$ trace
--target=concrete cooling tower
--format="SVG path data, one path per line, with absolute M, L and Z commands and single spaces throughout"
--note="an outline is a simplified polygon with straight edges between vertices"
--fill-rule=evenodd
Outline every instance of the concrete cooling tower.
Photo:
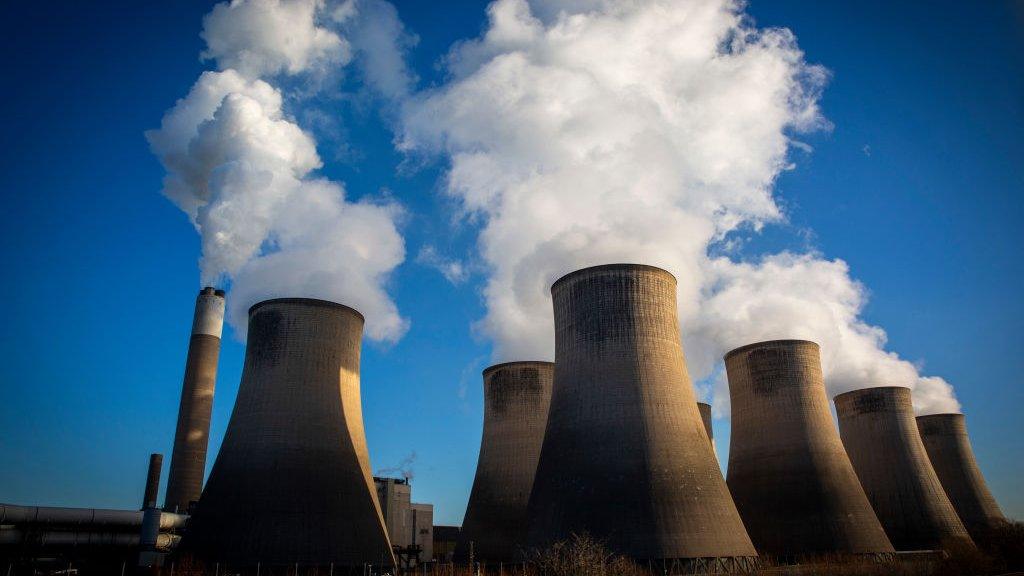
M 967 432 L 964 414 L 936 414 L 917 417 L 917 424 L 927 453 L 941 483 L 964 525 L 974 538 L 979 541 L 985 539 L 991 529 L 1001 526 L 1007 521 L 990 491 L 975 458 Z
M 636 559 L 693 562 L 708 558 L 732 558 L 735 563 L 757 556 L 725 485 L 702 422 L 684 358 L 677 315 L 675 278 L 664 270 L 645 265 L 615 264 L 582 269 L 564 276 L 552 285 L 555 332 L 555 379 L 546 431 L 528 511 L 530 547 L 542 547 L 584 532 L 606 543 L 610 550 Z
M 703 402 L 698 402 L 697 405 L 707 435 L 717 459 L 717 451 L 713 441 L 714 437 L 713 433 L 711 405 Z
M 732 421 L 727 483 L 751 538 L 760 553 L 785 557 L 828 553 L 885 553 L 894 551 L 858 480 L 833 423 L 823 381 L 817 343 L 796 340 L 780 340 L 753 344 L 733 350 L 725 356 L 731 401 Z
M 321 300 L 284 298 L 261 302 L 250 308 L 246 355 L 238 395 L 221 448 L 182 545 L 183 549 L 205 560 L 230 566 L 304 565 L 336 566 L 394 565 L 394 559 L 372 479 L 362 417 L 360 394 L 360 348 L 364 321 L 360 313 L 346 306 Z
M 458 561 L 468 561 L 471 541 L 474 559 L 490 562 L 512 561 L 518 558 L 525 547 L 527 506 L 544 436 L 555 366 L 549 362 L 522 361 L 499 364 L 488 368 L 483 372 L 485 409 L 483 433 L 477 469 L 455 556 Z
M 834 400 L 838 417 L 841 438 L 859 479 L 878 518 L 896 550 L 940 549 L 958 545 L 972 545 L 971 540 L 945 492 L 930 462 L 920 436 L 914 416 L 910 389 L 903 387 L 876 387 L 839 394 Z
M 199 498 L 202 491 L 208 445 L 211 416 L 219 355 L 225 304 L 224 291 L 207 287 L 202 289 L 197 297 L 183 384 L 164 506 L 166 511 L 186 513 Z

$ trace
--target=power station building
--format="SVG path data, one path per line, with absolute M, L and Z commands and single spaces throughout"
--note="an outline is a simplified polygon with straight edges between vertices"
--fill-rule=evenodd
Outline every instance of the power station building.
M 520 557 L 526 546 L 527 524 L 527 510 L 547 421 L 555 365 L 549 362 L 523 361 L 495 365 L 484 370 L 483 379 L 485 408 L 482 440 L 475 477 L 455 554 L 456 561 L 468 561 L 471 550 L 474 559 L 489 562 L 508 562 Z
M 281 298 L 257 303 L 249 309 L 248 339 L 241 383 L 223 443 L 181 547 L 204 560 L 237 566 L 278 565 L 394 566 L 395 561 L 372 478 L 363 425 L 360 392 L 360 350 L 364 320 L 357 310 L 332 302 L 299 298 Z
M 201 290 L 197 297 L 183 383 L 176 430 L 165 497 L 164 509 L 171 512 L 188 513 L 202 492 L 209 438 L 209 432 L 221 341 L 225 304 L 224 291 L 206 287 Z
M 992 529 L 1002 526 L 1007 521 L 990 491 L 978 465 L 967 432 L 964 414 L 935 414 L 916 417 L 917 425 L 928 456 L 945 491 L 968 531 L 978 541 L 984 540 Z
M 647 265 L 615 264 L 582 269 L 560 278 L 552 287 L 555 333 L 555 372 L 549 416 L 528 509 L 528 545 L 542 547 L 584 532 L 605 543 L 611 551 L 642 560 L 681 562 L 692 565 L 709 558 L 731 558 L 735 564 L 753 563 L 756 553 L 726 487 L 706 434 L 684 359 L 676 308 L 676 279 L 667 271 Z
M 894 547 L 898 550 L 939 549 L 973 544 L 940 482 L 930 462 L 915 421 L 910 389 L 903 387 L 876 387 L 839 394 L 834 399 L 842 442 L 873 508 Z
M 794 556 L 827 553 L 892 553 L 893 549 L 860 484 L 833 423 L 823 381 L 818 344 L 797 340 L 778 340 L 752 344 L 735 349 L 725 356 L 732 410 L 732 424 L 727 479 L 729 488 L 752 540 L 761 553 L 780 556 Z
M 411 482 L 406 478 L 373 477 L 385 524 L 392 547 L 401 558 L 406 560 L 407 566 L 414 566 L 422 562 L 433 560 L 433 508 L 431 504 L 413 503 L 411 499 Z

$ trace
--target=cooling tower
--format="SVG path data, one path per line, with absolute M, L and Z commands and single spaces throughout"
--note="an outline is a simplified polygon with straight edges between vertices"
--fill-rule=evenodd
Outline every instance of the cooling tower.
M 698 402 L 697 404 L 701 419 L 707 435 L 717 459 L 717 451 L 715 447 L 713 439 L 714 439 L 712 421 L 711 405 L 703 402 Z
M 991 529 L 1001 526 L 1006 520 L 990 491 L 976 461 L 966 429 L 964 414 L 936 414 L 917 417 L 917 424 L 923 443 L 933 467 L 954 508 L 970 534 L 979 541 L 985 539 Z
M 834 398 L 842 442 L 873 508 L 894 547 L 898 550 L 942 549 L 955 545 L 971 544 L 971 540 L 945 492 L 929 460 L 915 422 L 910 389 L 902 387 L 876 387 L 840 394 Z
M 780 340 L 752 344 L 731 351 L 725 357 L 731 399 L 732 423 L 727 479 L 729 488 L 752 540 L 761 553 L 779 556 L 793 556 L 830 553 L 881 553 L 894 551 L 859 482 L 834 426 L 823 381 L 817 343 L 796 340 Z
M 224 291 L 207 287 L 202 289 L 197 297 L 194 318 L 186 364 L 174 443 L 171 459 L 164 508 L 169 511 L 187 513 L 194 502 L 198 500 L 202 491 L 211 416 L 224 314 Z
M 247 348 L 239 391 L 222 445 L 182 546 L 204 560 L 232 565 L 336 565 L 341 566 L 394 565 L 394 559 L 373 483 L 363 425 L 360 395 L 360 348 L 364 317 L 349 307 L 321 300 L 287 298 L 264 301 L 250 308 Z
M 527 506 L 544 436 L 555 366 L 549 362 L 524 361 L 498 364 L 483 371 L 485 409 L 483 434 L 475 478 L 455 555 L 458 560 L 465 561 L 469 556 L 469 542 L 473 543 L 474 559 L 495 562 L 515 560 L 525 547 Z
M 529 544 L 537 548 L 584 532 L 606 543 L 612 551 L 639 559 L 690 559 L 714 557 L 750 558 L 756 555 L 727 489 L 706 435 L 684 359 L 677 316 L 675 278 L 664 270 L 645 265 L 615 264 L 582 269 L 564 276 L 552 285 L 555 332 L 555 375 L 548 421 L 529 507 Z

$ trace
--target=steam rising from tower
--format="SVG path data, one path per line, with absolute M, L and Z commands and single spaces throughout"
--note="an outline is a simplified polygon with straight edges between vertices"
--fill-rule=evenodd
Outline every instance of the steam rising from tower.
M 164 506 L 167 511 L 187 513 L 192 504 L 198 500 L 202 491 L 209 437 L 209 433 L 224 315 L 225 303 L 224 292 L 207 286 L 201 290 L 197 298 L 183 384 Z

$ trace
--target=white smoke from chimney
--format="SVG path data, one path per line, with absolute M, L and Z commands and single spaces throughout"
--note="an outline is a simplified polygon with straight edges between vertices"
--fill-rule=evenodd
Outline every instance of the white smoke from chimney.
M 325 27 L 336 8 L 315 0 L 235 0 L 216 5 L 204 21 L 205 57 L 216 60 L 220 70 L 203 73 L 188 94 L 166 113 L 159 129 L 147 132 L 148 141 L 167 171 L 163 192 L 189 216 L 202 238 L 201 279 L 204 286 L 231 281 L 228 318 L 238 334 L 245 334 L 248 307 L 260 300 L 275 297 L 312 297 L 340 302 L 360 310 L 366 318 L 366 334 L 375 340 L 397 340 L 408 327 L 384 287 L 390 272 L 404 260 L 404 243 L 396 224 L 402 209 L 392 202 L 348 201 L 342 185 L 312 175 L 321 165 L 314 138 L 285 113 L 285 96 L 271 82 L 281 74 L 323 77 L 351 60 L 352 46 L 336 32 Z
M 828 126 L 817 106 L 827 71 L 808 64 L 788 29 L 755 29 L 738 0 L 535 1 L 497 0 L 488 7 L 489 25 L 479 39 L 456 45 L 447 59 L 449 80 L 406 103 L 400 147 L 407 151 L 442 151 L 450 158 L 446 189 L 471 216 L 483 218 L 478 248 L 491 273 L 485 289 L 487 314 L 478 327 L 495 341 L 495 361 L 553 357 L 553 337 L 549 286 L 558 277 L 580 267 L 613 262 L 638 262 L 664 267 L 678 276 L 681 323 L 692 375 L 699 381 L 721 373 L 721 356 L 733 347 L 767 338 L 806 338 L 820 342 L 830 393 L 883 384 L 911 386 L 919 412 L 958 410 L 951 388 L 942 379 L 921 377 L 913 365 L 884 350 L 885 332 L 860 319 L 866 291 L 850 277 L 845 263 L 810 254 L 777 254 L 747 263 L 724 255 L 741 235 L 785 218 L 771 193 L 776 177 L 790 165 L 791 134 Z M 727 412 L 728 398 L 719 385 L 712 404 Z

